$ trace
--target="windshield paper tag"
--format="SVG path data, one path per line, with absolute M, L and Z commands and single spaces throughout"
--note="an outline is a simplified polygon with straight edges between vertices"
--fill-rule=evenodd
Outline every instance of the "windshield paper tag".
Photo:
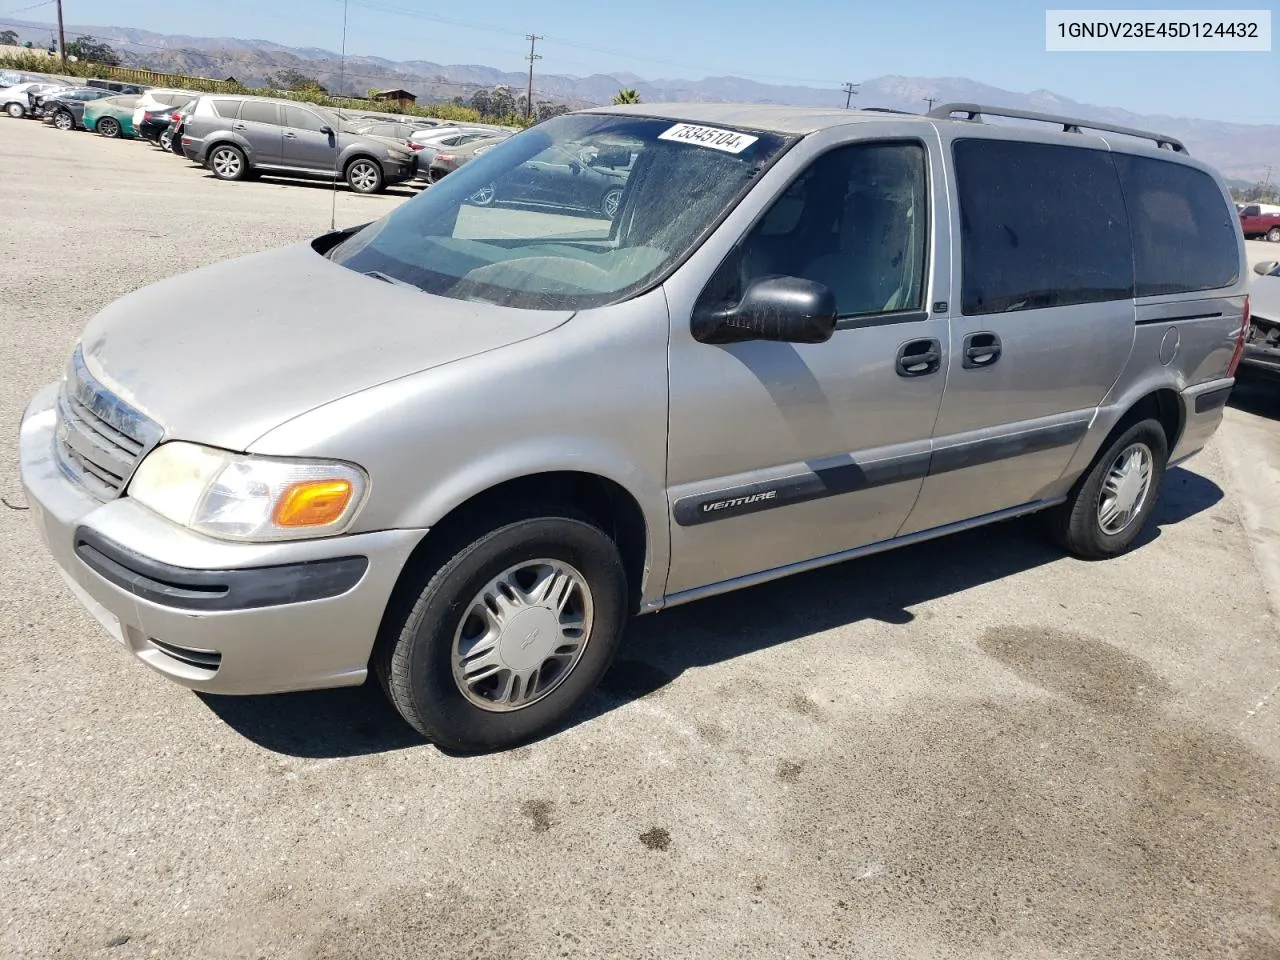
M 687 142 L 733 154 L 738 154 L 757 141 L 758 137 L 748 135 L 729 130 L 679 122 L 659 135 L 657 139 L 681 142 Z

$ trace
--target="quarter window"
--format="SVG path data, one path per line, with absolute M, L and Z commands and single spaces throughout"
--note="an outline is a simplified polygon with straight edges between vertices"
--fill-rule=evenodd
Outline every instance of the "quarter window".
M 962 313 L 980 315 L 1132 298 L 1134 290 L 1134 271 L 1126 209 L 1115 167 L 1108 152 L 1089 148 L 989 139 L 958 139 L 953 146 L 961 221 L 962 281 Z
M 220 117 L 227 118 L 235 118 L 240 107 L 241 101 L 237 100 L 221 99 L 213 99 L 211 102 L 215 111 Z
M 776 200 L 722 266 L 701 300 L 705 305 L 739 300 L 751 282 L 771 276 L 789 276 L 817 281 L 832 290 L 841 318 L 920 310 L 923 306 L 924 269 L 928 235 L 926 153 L 918 142 L 858 143 L 833 150 L 817 158 Z
M 1239 278 L 1238 220 L 1216 183 L 1208 174 L 1184 164 L 1118 153 L 1114 157 L 1130 212 L 1138 297 L 1219 289 L 1233 284 Z

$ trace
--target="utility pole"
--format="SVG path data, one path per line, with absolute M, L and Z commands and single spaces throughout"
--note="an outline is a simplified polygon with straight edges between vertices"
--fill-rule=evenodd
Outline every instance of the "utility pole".
M 530 52 L 526 58 L 529 62 L 528 82 L 525 115 L 526 120 L 531 119 L 532 114 L 533 94 L 533 78 L 534 60 L 543 58 L 535 53 L 536 41 L 545 37 L 530 34 L 525 36 L 530 42 Z
M 66 63 L 66 48 L 62 0 L 56 0 L 58 31 L 58 51 L 61 63 L 64 67 Z
M 921 98 L 927 102 L 929 111 L 932 111 L 933 105 L 937 98 L 935 97 L 925 97 Z
M 846 82 L 842 87 L 842 91 L 846 93 L 846 109 L 850 109 L 851 99 L 852 96 L 858 93 L 858 87 L 854 84 Z
M 1272 165 L 1267 165 L 1266 175 L 1262 184 L 1264 191 L 1269 187 L 1272 171 Z

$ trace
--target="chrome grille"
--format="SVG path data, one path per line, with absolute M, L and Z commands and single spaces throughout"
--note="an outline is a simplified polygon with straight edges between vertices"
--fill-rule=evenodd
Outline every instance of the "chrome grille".
M 64 471 L 98 499 L 109 500 L 120 494 L 142 456 L 161 438 L 162 430 L 159 425 L 122 401 L 100 384 L 87 370 L 79 347 L 76 348 L 58 399 L 58 418 L 55 448 L 58 461 Z

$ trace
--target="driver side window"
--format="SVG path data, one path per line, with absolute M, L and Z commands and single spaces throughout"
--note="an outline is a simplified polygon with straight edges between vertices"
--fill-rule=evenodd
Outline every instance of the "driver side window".
M 703 303 L 736 303 L 751 283 L 768 277 L 789 276 L 820 282 L 833 292 L 841 319 L 923 310 L 924 273 L 929 223 L 925 148 L 919 142 L 858 143 L 822 154 L 781 194 L 722 265 L 703 297 Z

